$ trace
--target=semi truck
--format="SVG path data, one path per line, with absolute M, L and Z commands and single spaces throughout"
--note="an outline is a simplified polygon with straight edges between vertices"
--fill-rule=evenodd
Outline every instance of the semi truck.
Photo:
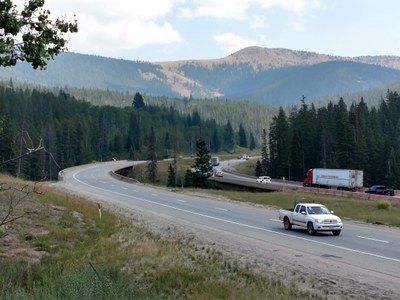
M 211 165 L 214 166 L 219 166 L 220 162 L 220 158 L 218 156 L 215 156 L 211 157 Z
M 363 187 L 363 171 L 359 170 L 343 169 L 333 169 L 315 168 L 313 169 L 309 169 L 306 175 L 306 177 L 303 183 L 303 187 L 310 187 L 332 189 L 332 188 L 340 190 L 353 191 L 357 191 Z

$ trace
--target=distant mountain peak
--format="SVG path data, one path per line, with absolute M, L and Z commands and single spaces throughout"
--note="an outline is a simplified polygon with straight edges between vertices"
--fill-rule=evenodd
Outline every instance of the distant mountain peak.
M 300 65 L 308 65 L 340 59 L 339 57 L 338 57 L 312 52 L 293 50 L 282 48 L 265 48 L 257 46 L 251 46 L 240 50 L 226 57 L 224 60 L 231 62 L 242 63 L 248 63 L 255 67 L 260 67 L 268 69 Z

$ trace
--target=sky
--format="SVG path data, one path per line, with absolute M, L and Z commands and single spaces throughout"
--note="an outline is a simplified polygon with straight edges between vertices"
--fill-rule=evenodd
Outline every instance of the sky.
M 400 56 L 400 1 L 394 0 L 166 0 L 45 0 L 45 7 L 51 11 L 52 18 L 60 17 L 68 21 L 77 19 L 80 32 L 68 36 L 68 51 L 138 61 L 154 62 L 199 59 L 215 59 L 224 57 L 249 46 L 258 46 L 266 48 L 281 48 L 341 56 L 386 55 Z M 20 6 L 23 0 L 14 0 Z

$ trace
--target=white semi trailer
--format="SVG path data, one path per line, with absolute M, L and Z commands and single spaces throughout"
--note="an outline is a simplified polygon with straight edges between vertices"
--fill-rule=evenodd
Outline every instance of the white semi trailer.
M 334 188 L 340 190 L 356 191 L 363 187 L 363 171 L 359 170 L 343 169 L 333 169 L 316 168 L 308 170 L 303 186 L 307 187 L 326 188 Z

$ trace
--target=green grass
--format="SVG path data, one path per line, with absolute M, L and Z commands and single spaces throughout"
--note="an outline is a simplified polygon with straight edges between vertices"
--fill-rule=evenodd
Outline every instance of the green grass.
M 220 196 L 237 201 L 255 203 L 277 208 L 293 208 L 295 201 L 306 202 L 315 202 L 324 204 L 332 211 L 342 218 L 346 219 L 362 221 L 372 223 L 383 224 L 400 227 L 400 202 L 396 201 L 384 200 L 389 203 L 387 209 L 382 209 L 380 205 L 376 202 L 368 200 L 356 198 L 317 194 L 294 191 L 275 192 L 263 193 L 256 193 L 218 190 L 203 190 L 207 194 Z
M 167 186 L 168 174 L 168 168 L 170 164 L 174 164 L 174 160 L 170 160 L 166 161 L 161 161 L 157 162 L 157 177 L 156 184 L 163 186 Z M 182 184 L 184 182 L 184 178 L 187 170 L 191 168 L 194 163 L 194 158 L 185 158 L 183 159 L 176 159 L 176 163 L 177 177 L 179 177 Z M 146 169 L 147 165 L 146 163 L 142 164 L 136 165 L 134 171 L 134 175 L 136 179 L 143 183 L 151 183 L 147 178 L 146 173 L 147 173 Z
M 249 202 L 270 206 L 276 208 L 292 208 L 295 201 L 305 201 L 322 203 L 342 218 L 347 219 L 362 221 L 370 223 L 383 224 L 400 227 L 400 201 L 395 199 L 391 200 L 385 200 L 376 202 L 364 199 L 338 196 L 317 194 L 306 192 L 291 191 L 258 193 L 230 191 L 216 190 L 210 189 L 201 191 L 205 193 L 222 196 L 236 201 Z M 256 160 L 249 160 L 241 163 L 235 166 L 235 170 L 239 173 L 246 174 L 252 174 L 256 164 Z M 158 162 L 159 170 L 160 182 L 165 186 L 167 176 L 166 175 L 169 163 L 163 161 Z M 190 192 L 199 190 L 181 189 L 174 189 L 178 192 Z M 236 155 L 222 157 L 222 159 L 236 159 Z M 185 166 L 191 166 L 188 160 Z M 138 168 L 144 168 L 141 164 Z

